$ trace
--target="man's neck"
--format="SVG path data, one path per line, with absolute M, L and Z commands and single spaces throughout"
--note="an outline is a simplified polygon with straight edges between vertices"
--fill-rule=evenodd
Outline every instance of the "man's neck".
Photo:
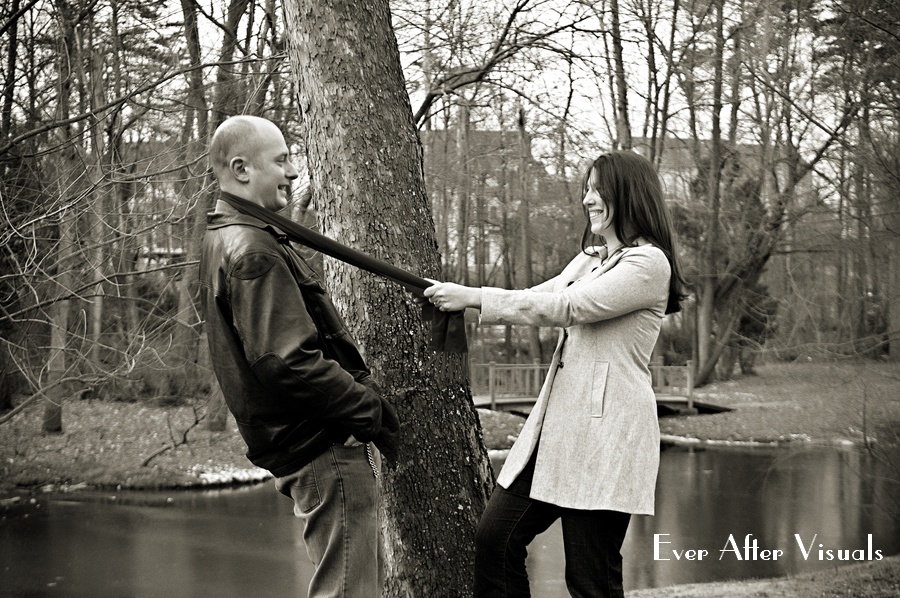
M 224 189 L 220 187 L 219 192 L 220 195 L 225 195 L 248 201 L 255 203 L 252 197 L 248 197 L 247 194 L 243 193 L 242 190 L 234 190 Z

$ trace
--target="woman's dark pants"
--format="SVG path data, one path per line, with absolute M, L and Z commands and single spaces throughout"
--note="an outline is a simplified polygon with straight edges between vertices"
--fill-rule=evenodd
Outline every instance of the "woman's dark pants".
M 489 501 L 477 531 L 476 543 L 474 597 L 479 598 L 526 598 L 531 597 L 525 564 L 528 544 L 539 534 L 547 530 L 554 521 L 561 518 L 565 556 L 565 577 L 568 590 L 573 598 L 623 598 L 621 550 L 631 515 L 615 511 L 568 509 L 528 498 L 534 471 L 534 457 L 508 490 L 497 485 Z

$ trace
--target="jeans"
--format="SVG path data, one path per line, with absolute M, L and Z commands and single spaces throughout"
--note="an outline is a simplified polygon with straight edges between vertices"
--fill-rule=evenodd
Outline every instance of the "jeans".
M 508 490 L 497 485 L 490 499 L 477 529 L 476 540 L 474 598 L 527 598 L 531 596 L 525 563 L 528 546 L 537 535 L 547 530 L 556 519 L 561 519 L 565 557 L 565 579 L 570 595 L 574 598 L 624 598 L 621 549 L 630 519 L 630 514 L 614 511 L 569 509 L 529 498 L 534 469 L 534 457 Z
M 299 471 L 298 476 L 290 485 L 290 494 L 294 501 L 294 515 L 304 520 L 304 538 L 308 553 L 315 566 L 315 572 L 310 582 L 308 598 L 376 598 L 380 597 L 383 578 L 381 574 L 382 556 L 380 525 L 378 513 L 379 484 L 369 460 L 366 446 L 347 447 L 342 445 L 334 445 Z

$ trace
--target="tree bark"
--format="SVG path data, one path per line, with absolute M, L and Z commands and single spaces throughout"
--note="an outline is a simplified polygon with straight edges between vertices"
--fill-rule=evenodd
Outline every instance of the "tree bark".
M 307 153 L 320 229 L 331 238 L 417 273 L 432 277 L 439 273 L 437 246 L 423 182 L 422 152 L 414 125 L 386 0 L 320 3 L 315 0 L 289 0 L 284 4 L 292 70 L 297 81 Z M 329 259 L 325 263 L 326 280 L 337 305 L 383 388 L 396 406 L 401 422 L 401 462 L 383 467 L 383 507 L 386 548 L 386 597 L 433 597 L 466 595 L 470 592 L 475 527 L 492 486 L 491 470 L 469 389 L 462 375 L 465 356 L 433 356 L 426 344 L 427 331 L 414 298 L 395 285 Z M 453 360 L 443 376 L 433 364 Z
M 887 350 L 888 359 L 893 362 L 900 362 L 900 235 L 893 231 L 899 230 L 898 225 L 900 220 L 895 213 L 887 217 L 891 226 L 887 229 L 891 231 L 887 242 L 889 249 L 887 256 L 888 269 L 886 291 L 885 296 L 887 304 L 887 339 L 888 343 Z
M 456 281 L 465 285 L 469 285 L 468 241 L 470 218 L 469 137 L 469 112 L 468 105 L 463 101 L 459 107 L 459 114 L 457 122 L 457 142 L 456 149 L 458 176 L 454 176 L 455 186 L 458 191 L 458 213 L 456 221 L 456 242 L 457 262 Z
M 614 57 L 616 92 L 616 119 L 617 146 L 621 149 L 632 149 L 632 137 L 628 110 L 628 87 L 625 73 L 620 22 L 620 13 L 618 0 L 611 0 L 610 8 L 612 15 L 612 40 Z
M 721 195 L 720 185 L 722 164 L 721 119 L 723 85 L 724 35 L 723 0 L 716 0 L 716 48 L 714 58 L 714 74 L 712 98 L 710 151 L 708 160 L 707 199 L 708 203 L 707 238 L 704 254 L 704 270 L 700 287 L 697 329 L 698 335 L 698 353 L 699 359 L 696 383 L 702 385 L 708 381 L 708 376 L 714 372 L 715 361 L 721 352 L 712 348 L 714 314 L 718 266 L 720 254 L 719 237 L 719 218 Z
M 226 64 L 232 60 L 238 47 L 238 26 L 249 5 L 251 0 L 230 0 L 228 4 L 226 21 L 220 25 L 224 32 L 224 36 L 219 57 L 220 66 L 217 70 L 216 85 L 216 96 L 213 108 L 213 127 L 217 126 L 230 116 L 241 113 L 246 101 L 247 94 L 243 81 L 236 79 L 234 74 L 235 66 Z
M 529 288 L 534 285 L 530 217 L 530 186 L 528 176 L 528 170 L 530 154 L 530 146 L 525 127 L 525 117 L 524 108 L 519 105 L 518 118 L 518 133 L 520 145 L 519 166 L 519 186 L 521 195 L 520 200 L 523 259 L 524 287 Z M 539 335 L 539 328 L 535 326 L 528 326 L 527 330 L 530 355 L 530 360 L 543 360 Z
M 0 112 L 0 140 L 7 141 L 12 125 L 12 113 L 14 101 L 14 84 L 16 76 L 16 69 L 18 50 L 18 33 L 17 28 L 18 18 L 14 17 L 11 22 L 9 28 L 9 44 L 7 49 L 6 76 L 4 81 L 3 102 Z M 14 16 L 20 11 L 20 0 L 13 0 L 8 12 Z
M 70 302 L 66 299 L 55 301 L 50 308 L 50 344 L 47 357 L 47 383 L 53 390 L 46 396 L 42 427 L 44 432 L 59 433 L 63 431 L 63 400 L 67 393 L 67 385 L 58 383 L 72 366 L 67 357 L 69 338 L 68 327 Z M 68 116 L 73 83 L 70 61 L 66 58 L 77 54 L 75 34 L 74 11 L 66 2 L 59 2 L 57 6 L 59 29 L 57 41 L 57 83 L 58 102 L 56 108 L 57 121 L 64 121 Z M 75 215 L 73 209 L 63 209 L 59 215 L 58 238 L 55 248 L 56 264 L 55 277 L 47 285 L 47 291 L 50 296 L 66 297 L 73 285 L 73 258 L 75 243 Z M 54 190 L 60 204 L 68 203 L 77 192 L 78 166 L 74 141 L 71 137 L 68 127 L 60 127 L 56 135 L 60 147 L 64 148 L 55 158 L 56 184 Z
M 210 364 L 205 330 L 196 331 L 197 310 L 195 304 L 196 286 L 198 266 L 183 269 L 176 285 L 178 292 L 178 308 L 174 333 L 177 353 L 185 367 L 185 373 L 192 379 L 203 379 L 210 387 L 206 426 L 209 431 L 226 431 L 227 407 Z M 185 38 L 191 64 L 197 67 L 188 74 L 188 104 L 183 125 L 182 142 L 184 164 L 192 164 L 206 148 L 211 131 L 209 109 L 201 68 L 202 54 L 196 2 L 192 0 L 181 0 Z M 192 176 L 188 167 L 183 170 L 185 183 L 180 190 L 184 205 L 188 206 L 188 216 L 185 220 L 185 261 L 197 261 L 206 219 L 205 214 L 212 201 L 206 189 L 210 188 L 209 174 L 202 180 Z M 218 75 L 220 84 L 216 98 L 215 113 L 221 115 L 229 110 L 226 100 L 227 73 L 223 73 L 226 67 L 220 67 Z M 232 1 L 230 21 L 234 29 L 239 19 L 239 9 L 246 3 Z M 229 46 L 234 41 L 226 34 L 220 54 L 225 57 L 234 50 Z

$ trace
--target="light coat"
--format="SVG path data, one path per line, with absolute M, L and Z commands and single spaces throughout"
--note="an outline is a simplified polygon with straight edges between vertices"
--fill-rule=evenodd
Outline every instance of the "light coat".
M 648 366 L 666 308 L 671 268 L 662 251 L 650 243 L 621 249 L 605 260 L 582 252 L 572 260 L 558 276 L 530 289 L 513 291 L 482 287 L 481 323 L 562 327 L 548 374 L 535 405 L 507 459 L 497 482 L 507 489 L 523 469 L 540 440 L 531 492 L 531 498 L 569 508 L 612 510 L 637 514 L 653 514 L 659 458 L 659 431 L 655 398 Z

